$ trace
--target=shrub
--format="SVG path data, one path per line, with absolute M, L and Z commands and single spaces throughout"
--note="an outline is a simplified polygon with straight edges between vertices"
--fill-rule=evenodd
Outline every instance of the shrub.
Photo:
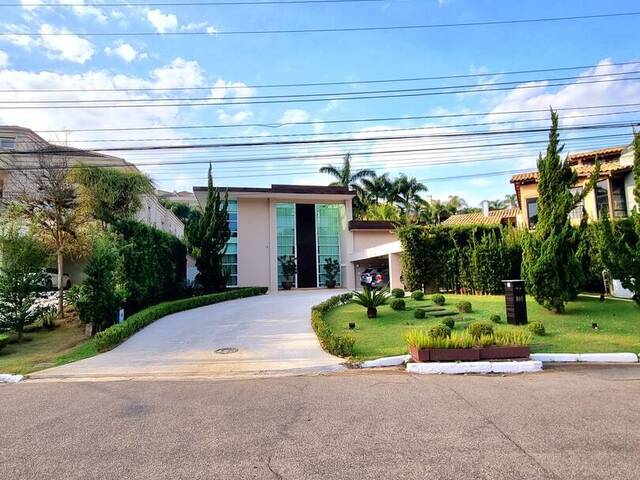
M 468 333 L 474 338 L 479 338 L 483 335 L 487 335 L 489 336 L 493 335 L 493 326 L 491 323 L 483 321 L 477 321 L 469 324 L 467 328 Z
M 546 332 L 543 323 L 539 321 L 533 321 L 535 322 L 531 322 L 528 326 L 529 331 L 534 334 L 540 336 L 544 336 Z
M 424 292 L 420 290 L 416 290 L 411 293 L 411 298 L 417 301 L 422 301 L 424 298 Z
M 395 288 L 391 290 L 391 295 L 396 298 L 404 298 L 405 296 L 405 292 L 403 289 L 399 288 Z
M 98 351 L 104 351 L 114 347 L 138 331 L 160 318 L 170 314 L 220 302 L 263 294 L 267 292 L 267 287 L 249 287 L 235 289 L 220 293 L 211 294 L 163 303 L 142 310 L 131 316 L 122 323 L 113 325 L 94 336 L 93 341 Z
M 353 299 L 353 295 L 352 292 L 346 292 L 348 293 L 344 293 L 339 296 L 341 304 L 342 303 L 349 303 Z
M 472 348 L 474 343 L 473 337 L 466 332 L 452 332 L 448 340 L 447 348 Z
M 531 334 L 523 329 L 512 329 L 508 330 L 502 330 L 496 331 L 493 337 L 495 345 L 502 346 L 528 346 L 531 341 Z
M 419 319 L 424 319 L 426 315 L 426 314 L 425 310 L 419 308 L 415 310 L 414 311 L 414 318 Z
M 451 334 L 451 329 L 447 326 L 443 324 L 437 324 L 430 328 L 428 333 L 430 337 L 437 338 L 448 338 Z
M 501 323 L 501 319 L 500 315 L 496 314 L 494 314 L 490 316 L 490 321 L 494 323 Z
M 377 307 L 386 304 L 389 298 L 388 290 L 384 289 L 376 289 L 366 288 L 361 292 L 354 291 L 352 301 L 357 304 L 367 308 L 367 315 L 371 318 L 375 318 L 377 315 Z
M 311 314 L 311 320 L 312 326 L 317 335 L 322 346 L 326 351 L 334 355 L 342 357 L 350 357 L 353 353 L 353 347 L 356 341 L 353 337 L 346 335 L 345 336 L 335 335 L 334 333 L 324 320 L 323 316 L 332 309 L 352 301 L 351 294 L 347 298 L 345 293 L 331 297 L 319 304 L 312 307 Z
M 471 302 L 467 301 L 460 301 L 457 305 L 457 310 L 461 313 L 471 313 L 472 309 L 472 307 Z
M 481 347 L 488 347 L 494 345 L 495 341 L 494 336 L 488 335 L 481 335 L 477 340 L 477 344 Z
M 0 334 L 0 350 L 2 350 L 9 342 L 9 336 L 5 334 Z
M 455 325 L 455 320 L 452 318 L 443 318 L 441 322 L 442 324 L 447 326 L 448 328 L 453 329 Z
M 394 298 L 390 303 L 391 308 L 396 311 L 405 310 L 406 306 L 404 299 Z
M 432 297 L 432 299 L 433 303 L 439 306 L 441 306 L 445 304 L 445 297 L 441 294 L 434 294 Z
M 422 331 L 416 330 L 412 330 L 405 335 L 405 341 L 408 346 L 417 348 L 419 349 L 428 348 L 429 342 L 429 337 Z

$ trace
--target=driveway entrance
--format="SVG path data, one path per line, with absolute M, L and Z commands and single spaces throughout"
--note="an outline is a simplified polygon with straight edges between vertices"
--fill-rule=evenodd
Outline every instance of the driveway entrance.
M 35 373 L 29 378 L 44 379 L 137 378 L 208 377 L 271 375 L 309 373 L 340 370 L 344 359 L 332 356 L 322 350 L 310 324 L 310 307 L 339 292 L 323 290 L 284 292 L 230 301 L 173 314 L 156 321 L 113 350 L 85 360 Z

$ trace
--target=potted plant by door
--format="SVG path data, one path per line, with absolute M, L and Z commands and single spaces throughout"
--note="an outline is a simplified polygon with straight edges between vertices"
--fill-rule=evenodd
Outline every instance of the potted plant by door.
M 381 289 L 365 287 L 362 292 L 354 291 L 353 294 L 353 302 L 367 308 L 367 318 L 377 318 L 377 307 L 386 304 L 390 296 L 387 289 Z
M 283 255 L 278 258 L 278 262 L 279 261 L 282 268 L 283 277 L 282 286 L 283 290 L 289 290 L 293 287 L 295 280 L 295 276 L 297 273 L 297 262 L 295 257 Z
M 340 271 L 340 266 L 339 261 L 331 258 L 326 258 L 325 261 L 324 268 L 326 279 L 325 284 L 327 288 L 331 289 L 335 288 L 336 284 L 336 278 Z

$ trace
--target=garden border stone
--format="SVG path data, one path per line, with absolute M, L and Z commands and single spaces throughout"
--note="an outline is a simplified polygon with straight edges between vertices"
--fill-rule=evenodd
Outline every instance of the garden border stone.
M 386 357 L 380 358 L 363 362 L 360 366 L 364 368 L 389 367 L 402 365 L 408 362 L 411 358 L 410 354 L 403 355 Z
M 537 353 L 530 354 L 530 359 L 545 362 L 569 362 L 592 363 L 636 363 L 640 362 L 637 354 L 628 352 L 624 353 Z
M 4 374 L 0 374 L 0 383 L 17 383 L 23 379 L 24 378 L 22 375 Z
M 541 361 L 524 360 L 526 361 L 494 362 L 481 361 L 475 362 L 445 362 L 411 363 L 407 364 L 407 372 L 421 374 L 466 374 L 473 373 L 477 374 L 500 373 L 526 373 L 542 371 L 543 365 Z

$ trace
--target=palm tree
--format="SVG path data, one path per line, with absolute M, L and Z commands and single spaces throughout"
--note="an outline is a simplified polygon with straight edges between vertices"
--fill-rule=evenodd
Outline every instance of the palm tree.
M 467 207 L 467 202 L 461 197 L 457 195 L 450 195 L 448 198 L 447 204 L 453 211 L 457 211 L 463 208 Z
M 405 174 L 402 174 L 394 180 L 393 187 L 395 200 L 403 211 L 407 213 L 417 212 L 420 206 L 424 204 L 424 200 L 420 197 L 419 193 L 428 191 L 426 185 L 417 181 L 415 177 L 408 178 Z
M 401 221 L 401 212 L 395 204 L 388 202 L 383 203 L 373 203 L 369 205 L 363 216 L 363 220 L 374 220 L 397 221 Z
M 388 172 L 381 175 L 374 174 L 371 177 L 362 178 L 361 183 L 368 198 L 371 202 L 378 203 L 382 201 L 387 201 L 392 200 L 393 194 L 393 188 L 392 183 L 389 178 Z
M 505 205 L 506 203 L 506 208 L 517 208 L 517 195 L 515 194 L 506 194 L 504 200 Z
M 333 177 L 337 180 L 329 184 L 332 186 L 336 186 L 349 187 L 357 191 L 361 187 L 356 183 L 365 178 L 371 177 L 375 176 L 375 172 L 370 169 L 363 169 L 355 171 L 352 171 L 351 160 L 351 154 L 348 153 L 344 156 L 342 165 L 339 169 L 332 164 L 321 167 L 319 171 Z
M 358 182 L 370 177 L 375 176 L 375 172 L 370 169 L 362 169 L 355 171 L 352 170 L 351 159 L 351 154 L 347 153 L 344 157 L 342 166 L 338 168 L 331 164 L 321 167 L 319 171 L 333 177 L 337 180 L 329 184 L 332 186 L 337 186 L 348 187 L 355 191 L 356 195 L 353 201 L 353 214 L 355 218 L 359 218 L 366 210 L 367 200 L 366 196 L 361 186 Z
M 504 200 L 498 199 L 496 200 L 492 200 L 488 201 L 489 210 L 500 210 L 506 208 L 506 204 L 505 204 Z

